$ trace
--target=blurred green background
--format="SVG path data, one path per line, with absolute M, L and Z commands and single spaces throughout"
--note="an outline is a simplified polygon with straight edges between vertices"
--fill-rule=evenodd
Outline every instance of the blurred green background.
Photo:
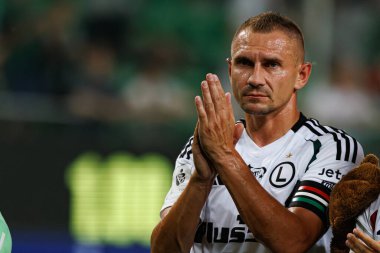
M 278 11 L 293 18 L 301 27 L 305 36 L 307 60 L 313 62 L 313 72 L 308 86 L 300 92 L 300 108 L 307 116 L 319 119 L 321 123 L 344 129 L 362 143 L 366 153 L 380 154 L 380 38 L 380 1 L 307 0 L 278 1 L 270 0 L 135 0 L 71 0 L 0 0 L 0 178 L 0 210 L 9 225 L 13 238 L 14 252 L 100 252 L 149 252 L 149 233 L 159 218 L 159 210 L 170 185 L 174 161 L 194 129 L 196 116 L 193 100 L 206 73 L 211 72 L 218 74 L 226 90 L 230 90 L 225 60 L 229 55 L 230 41 L 237 26 L 247 18 L 267 10 Z M 235 106 L 236 118 L 242 117 L 242 112 Z

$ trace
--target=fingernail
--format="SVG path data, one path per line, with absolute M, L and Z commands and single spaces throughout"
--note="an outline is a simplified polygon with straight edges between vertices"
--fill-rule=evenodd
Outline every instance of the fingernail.
M 209 72 L 206 76 L 206 79 L 209 81 L 213 81 L 213 75 L 210 73 Z
M 225 96 L 227 99 L 228 103 L 231 103 L 231 95 L 228 91 L 226 94 L 225 92 Z
M 207 88 L 207 86 L 208 86 L 206 81 L 202 81 L 201 85 L 203 86 L 201 87 Z
M 213 81 L 217 81 L 218 79 L 217 75 L 213 74 Z

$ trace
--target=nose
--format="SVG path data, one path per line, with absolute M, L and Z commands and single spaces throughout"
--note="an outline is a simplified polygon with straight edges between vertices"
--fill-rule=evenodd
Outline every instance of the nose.
M 249 77 L 247 81 L 248 83 L 248 85 L 255 87 L 262 86 L 265 84 L 264 71 L 260 65 L 261 64 L 255 64 L 255 66 L 253 67 Z

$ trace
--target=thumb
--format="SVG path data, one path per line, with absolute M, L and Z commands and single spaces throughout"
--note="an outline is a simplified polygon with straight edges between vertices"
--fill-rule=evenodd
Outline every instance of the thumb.
M 236 145 L 236 144 L 240 138 L 243 132 L 244 128 L 244 124 L 241 122 L 237 122 L 234 127 L 233 140 L 233 144 Z

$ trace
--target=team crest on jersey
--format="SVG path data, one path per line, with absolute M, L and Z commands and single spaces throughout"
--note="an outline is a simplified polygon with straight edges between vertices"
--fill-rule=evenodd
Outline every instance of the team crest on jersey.
M 295 167 L 293 163 L 291 162 L 283 162 L 279 164 L 273 169 L 273 170 L 270 175 L 270 184 L 275 187 L 277 188 L 281 188 L 287 186 L 293 179 L 295 175 Z
M 178 186 L 184 182 L 186 178 L 186 175 L 183 171 L 185 170 L 181 169 L 180 171 L 176 176 L 176 185 Z
M 257 179 L 259 180 L 263 178 L 263 177 L 267 171 L 268 170 L 264 167 L 255 168 L 249 164 L 248 165 L 248 166 L 252 173 L 256 178 Z

